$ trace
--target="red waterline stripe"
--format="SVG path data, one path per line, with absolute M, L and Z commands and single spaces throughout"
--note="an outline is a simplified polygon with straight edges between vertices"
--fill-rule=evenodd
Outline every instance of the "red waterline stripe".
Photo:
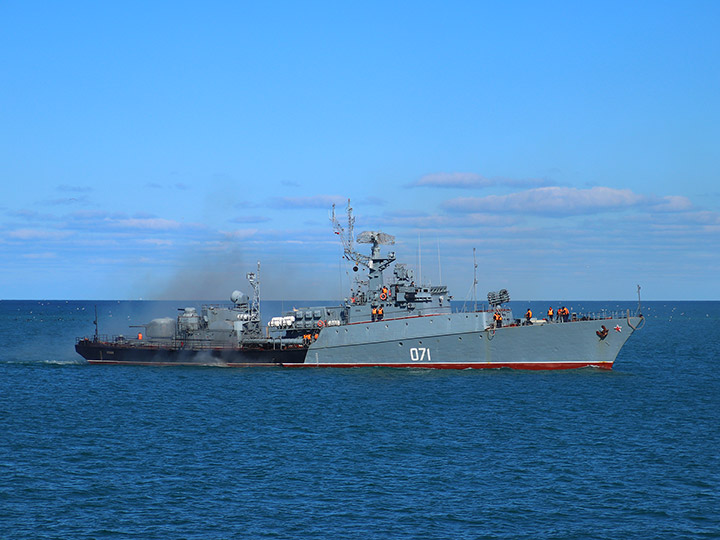
M 309 362 L 302 364 L 282 364 L 283 367 L 321 367 L 344 368 L 374 367 L 411 368 L 434 369 L 493 369 L 504 368 L 528 370 L 547 370 L 574 369 L 586 367 L 595 367 L 608 370 L 612 369 L 613 362 L 529 362 L 507 363 L 481 363 L 477 362 L 473 363 L 333 363 L 317 364 Z

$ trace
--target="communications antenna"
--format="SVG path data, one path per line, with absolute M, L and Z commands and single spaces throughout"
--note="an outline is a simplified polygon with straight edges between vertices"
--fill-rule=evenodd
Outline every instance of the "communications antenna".
M 353 252 L 354 226 L 355 219 L 352 213 L 352 209 L 350 205 L 350 199 L 348 199 L 347 208 L 347 228 L 343 227 L 337 217 L 335 211 L 335 204 L 332 205 L 332 211 L 331 220 L 334 232 L 339 236 L 344 249 L 345 256 Z
M 421 250 L 420 235 L 418 232 L 418 266 L 419 280 L 419 284 L 422 285 L 423 284 L 422 277 L 422 255 Z
M 246 274 L 246 278 L 253 289 L 253 296 L 250 307 L 250 312 L 251 320 L 260 320 L 260 281 L 259 277 L 260 273 L 260 263 L 258 260 L 257 265 L 257 272 L 250 272 Z
M 477 270 L 478 266 L 476 260 L 476 248 L 473 248 L 473 293 L 474 311 L 477 312 L 477 286 L 478 282 L 477 277 Z
M 440 237 L 436 236 L 437 248 L 438 268 L 440 285 L 444 284 L 443 283 L 442 274 L 442 267 L 440 255 L 440 247 L 439 238 Z

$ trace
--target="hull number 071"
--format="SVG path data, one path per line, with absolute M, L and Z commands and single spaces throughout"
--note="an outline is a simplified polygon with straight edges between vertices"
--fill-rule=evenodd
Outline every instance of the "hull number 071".
M 425 348 L 420 347 L 418 348 L 409 348 L 410 353 L 410 357 L 413 362 L 424 361 L 431 361 L 430 348 Z

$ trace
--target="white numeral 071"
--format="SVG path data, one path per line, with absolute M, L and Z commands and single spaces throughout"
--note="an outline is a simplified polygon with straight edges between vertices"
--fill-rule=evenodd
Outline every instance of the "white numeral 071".
M 431 361 L 430 350 L 429 348 L 425 348 L 420 347 L 420 348 L 409 348 L 411 360 L 415 362 L 420 361 Z

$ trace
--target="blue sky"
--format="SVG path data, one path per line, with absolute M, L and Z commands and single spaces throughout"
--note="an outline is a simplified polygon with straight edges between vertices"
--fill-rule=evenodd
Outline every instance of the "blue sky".
M 506 287 L 515 299 L 633 299 L 639 283 L 646 299 L 720 299 L 720 2 L 362 2 L 243 3 L 239 2 L 7 2 L 0 3 L 0 175 L 3 187 L 0 203 L 0 299 L 225 299 L 234 288 L 246 289 L 244 275 L 261 260 L 264 299 L 336 299 L 346 295 L 348 268 L 340 261 L 341 247 L 327 220 L 333 202 L 341 213 L 349 197 L 358 219 L 357 230 L 382 230 L 396 236 L 395 252 L 429 283 L 448 283 L 457 300 L 467 298 L 472 284 L 473 247 L 477 249 L 479 294 Z

